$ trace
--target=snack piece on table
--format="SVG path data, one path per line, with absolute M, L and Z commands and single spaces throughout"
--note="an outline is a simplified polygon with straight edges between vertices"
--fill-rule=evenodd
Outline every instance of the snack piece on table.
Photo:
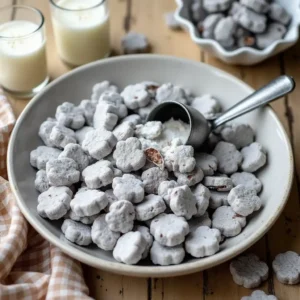
M 146 36 L 142 34 L 133 32 L 130 32 L 123 37 L 121 42 L 124 54 L 149 53 L 148 52 L 150 51 L 150 45 L 148 40 Z
M 247 255 L 242 255 L 234 259 L 230 264 L 230 271 L 233 277 L 234 282 L 239 285 L 243 286 L 246 288 L 255 288 L 259 286 L 263 281 L 267 280 L 269 273 L 269 269 L 266 263 L 261 261 L 257 255 L 253 254 L 245 254 Z

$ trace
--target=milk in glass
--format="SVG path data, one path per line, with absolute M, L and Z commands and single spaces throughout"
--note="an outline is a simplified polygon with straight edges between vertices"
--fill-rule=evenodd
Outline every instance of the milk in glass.
M 60 56 L 62 60 L 71 65 L 76 66 L 80 65 L 103 58 L 109 55 L 110 51 L 109 26 L 109 16 L 106 1 L 94 0 L 60 0 L 56 1 L 52 0 L 52 17 L 53 25 L 57 48 Z
M 29 92 L 41 84 L 46 80 L 47 76 L 46 50 L 45 45 L 45 40 L 42 32 L 38 30 L 38 25 L 29 21 L 16 20 L 0 24 L 0 84 L 8 90 L 16 92 Z

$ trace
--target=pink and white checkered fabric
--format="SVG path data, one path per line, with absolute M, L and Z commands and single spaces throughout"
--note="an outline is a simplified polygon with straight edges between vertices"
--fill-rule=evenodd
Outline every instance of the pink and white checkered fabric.
M 84 281 L 80 263 L 67 256 L 40 236 L 27 222 L 17 206 L 13 195 L 10 189 L 9 184 L 4 178 L 6 178 L 6 154 L 9 137 L 15 121 L 14 115 L 10 106 L 1 89 L 0 90 L 0 300 L 12 300 L 65 299 L 91 299 L 88 295 L 88 289 Z

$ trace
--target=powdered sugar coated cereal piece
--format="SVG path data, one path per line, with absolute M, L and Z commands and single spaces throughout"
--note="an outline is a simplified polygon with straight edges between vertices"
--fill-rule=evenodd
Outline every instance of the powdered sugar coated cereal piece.
M 240 173 L 235 173 L 231 175 L 231 178 L 234 186 L 243 185 L 247 188 L 254 189 L 258 193 L 260 192 L 262 188 L 262 184 L 261 182 L 254 174 L 246 172 L 242 172 Z
M 55 125 L 52 129 L 49 138 L 49 140 L 52 145 L 58 148 L 64 148 L 67 144 L 72 143 L 76 143 L 76 139 L 75 134 L 73 130 L 68 128 L 61 125 Z
M 225 48 L 229 48 L 233 46 L 235 42 L 234 36 L 235 30 L 236 32 L 237 25 L 233 18 L 234 17 L 229 16 L 228 17 L 222 18 L 218 23 L 215 28 L 214 33 L 215 39 Z
M 61 150 L 50 147 L 44 146 L 40 146 L 35 149 L 36 150 L 31 151 L 30 156 L 30 164 L 34 167 L 38 169 L 44 169 L 46 168 L 46 164 L 49 160 L 53 159 L 57 159 L 61 152 Z
M 221 141 L 217 145 L 213 151 L 212 154 L 214 156 L 218 159 L 218 170 L 223 173 L 226 174 L 230 174 L 235 173 L 242 162 L 243 157 L 242 156 L 242 155 L 236 148 L 233 144 Z
M 240 3 L 245 6 L 249 8 L 258 13 L 264 14 L 268 12 L 270 8 L 268 1 L 269 0 L 241 0 Z
M 156 98 L 156 99 L 158 102 L 159 103 L 167 101 L 173 101 L 178 102 L 183 104 L 187 104 L 187 102 L 185 92 L 181 87 L 174 85 L 171 83 L 166 83 L 162 85 L 157 89 Z
M 257 291 L 252 292 L 251 296 L 245 296 L 240 299 L 243 300 L 278 300 L 278 298 L 273 295 L 268 295 L 264 293 L 266 292 L 259 290 L 255 290 Z
M 149 122 L 148 122 L 143 125 L 142 124 L 136 125 L 135 134 L 137 138 L 154 139 L 158 137 L 162 133 L 163 127 L 162 123 L 159 121 L 151 121 Z
M 174 172 L 174 174 L 177 178 L 177 181 L 179 185 L 184 185 L 193 186 L 202 181 L 202 180 L 204 176 L 202 169 L 197 166 L 196 166 L 192 172 L 186 173 Z
M 189 146 L 181 145 L 179 146 L 172 146 L 166 147 L 165 151 L 164 152 L 165 162 L 166 168 L 170 171 L 185 173 L 192 172 L 194 169 L 196 165 L 196 161 L 194 157 L 194 150 L 192 146 Z
M 57 220 L 63 217 L 67 212 L 70 208 L 70 204 L 71 198 L 73 194 L 71 190 L 67 187 L 50 187 L 48 190 L 40 194 L 38 198 L 38 202 L 37 211 L 40 216 L 44 218 L 47 218 L 51 220 Z
M 287 12 L 285 8 L 283 7 L 278 3 L 271 3 L 270 6 L 269 12 L 268 14 L 270 18 L 271 19 L 275 21 L 279 22 L 285 25 L 289 25 L 288 24 L 291 20 L 291 15 Z
M 208 13 L 212 13 L 216 12 L 225 11 L 229 8 L 232 2 L 231 0 L 203 0 L 203 7 Z
M 218 208 L 217 208 L 215 212 L 213 213 L 212 218 L 212 227 L 215 228 L 219 229 L 222 234 L 226 237 L 232 237 L 238 235 L 242 230 L 242 228 L 246 226 L 246 218 L 239 215 L 234 212 L 231 207 L 227 206 L 222 206 Z
M 107 214 L 105 219 L 110 229 L 110 230 L 123 233 L 126 233 L 132 230 L 134 222 L 135 216 L 135 211 L 134 207 L 131 202 L 130 202 L 126 200 L 121 200 L 111 204 L 109 211 L 109 213 Z
M 152 194 L 146 196 L 143 202 L 138 204 L 135 206 L 136 218 L 139 221 L 144 221 L 149 220 L 162 213 L 166 210 L 166 206 L 161 196 L 160 196 Z
M 190 8 L 192 20 L 195 22 L 199 22 L 199 21 L 203 20 L 206 15 L 206 13 L 203 8 L 203 5 L 202 0 L 198 0 L 200 1 L 193 1 L 191 4 Z
M 249 145 L 254 142 L 254 132 L 252 128 L 247 124 L 231 124 L 233 125 L 228 125 L 224 127 L 221 131 L 221 136 L 223 140 L 227 142 L 235 145 L 237 149 L 239 149 Z
M 87 133 L 94 130 L 94 128 L 89 126 L 85 126 L 80 129 L 75 131 L 75 136 L 78 143 L 78 144 L 82 145 L 83 140 L 84 140 Z
M 188 221 L 189 227 L 190 232 L 191 232 L 197 229 L 198 227 L 203 226 L 211 227 L 212 223 L 212 222 L 209 216 L 208 212 L 205 212 L 202 216 L 198 217 L 194 217 Z
M 35 182 L 35 186 L 36 190 L 42 193 L 46 191 L 50 188 L 50 185 L 47 177 L 46 172 L 45 170 L 39 170 L 36 174 Z
M 157 167 L 153 167 L 143 172 L 141 177 L 143 181 L 145 192 L 149 194 L 157 194 L 158 192 L 158 188 L 161 182 L 167 180 L 168 176 L 168 171 L 164 169 L 165 170 L 161 170 L 161 169 Z
M 55 116 L 59 124 L 63 125 L 64 126 L 75 130 L 83 127 L 85 123 L 85 119 L 83 110 L 79 107 L 77 107 L 72 103 L 66 102 L 61 105 L 58 106 L 56 112 Z
M 129 232 L 123 235 L 119 238 L 115 247 L 113 251 L 113 256 L 117 261 L 130 265 L 138 263 L 142 258 L 142 256 L 147 246 L 147 243 L 142 235 L 139 231 L 134 231 L 136 232 Z
M 71 220 L 80 222 L 84 224 L 89 225 L 93 223 L 94 221 L 99 215 L 98 213 L 90 216 L 79 216 L 74 212 L 71 210 L 69 210 L 67 214 L 63 217 L 66 219 L 71 219 Z
M 147 90 L 145 85 L 141 84 L 136 84 L 134 85 L 130 85 L 125 88 L 121 94 L 121 95 L 124 99 L 125 105 L 130 109 L 134 110 L 143 107 L 147 106 L 150 103 L 151 99 L 150 95 Z
M 228 196 L 229 192 L 224 192 L 210 191 L 211 195 L 209 203 L 209 207 L 213 209 L 215 209 L 221 206 L 228 206 Z
M 138 203 L 144 200 L 144 189 L 143 182 L 135 177 L 134 175 L 129 174 L 125 174 L 121 177 L 118 177 L 114 178 L 112 186 L 113 186 L 113 192 L 116 197 L 121 200 L 125 200 L 129 201 L 133 203 Z
M 58 123 L 55 119 L 49 118 L 41 124 L 39 129 L 39 133 L 38 133 L 40 137 L 43 141 L 46 146 L 52 147 L 56 146 L 50 141 L 50 135 L 53 127 L 57 125 L 58 125 Z
M 91 96 L 91 99 L 92 101 L 97 103 L 99 101 L 100 97 L 103 93 L 107 91 L 114 92 L 118 92 L 118 88 L 114 85 L 113 85 L 108 81 L 103 81 L 99 83 L 98 83 L 93 86 L 93 92 Z
M 59 159 L 54 159 L 47 162 L 46 167 L 46 171 L 48 179 L 50 184 L 54 186 L 69 186 L 73 184 L 78 182 L 80 178 L 80 173 L 78 170 L 78 166 L 76 162 L 72 159 L 68 158 L 57 158 Z
M 124 54 L 146 53 L 150 51 L 150 46 L 147 37 L 143 34 L 136 33 L 134 32 L 130 32 L 123 37 L 121 43 L 122 43 L 122 47 Z
M 143 84 L 146 88 L 146 89 L 153 99 L 154 97 L 155 99 L 157 89 L 159 88 L 160 84 L 156 82 L 152 81 L 144 81 L 139 84 Z
M 214 37 L 214 32 L 215 28 L 220 20 L 225 17 L 224 16 L 224 15 L 220 13 L 215 13 L 217 14 L 211 14 L 207 16 L 206 17 L 203 21 L 200 21 L 197 25 L 197 27 L 203 38 L 209 39 L 213 39 Z
M 267 18 L 265 15 L 256 13 L 256 12 L 244 6 L 241 6 L 236 12 L 233 16 L 234 20 L 243 27 L 248 30 L 254 33 L 261 33 L 265 31 L 266 30 L 267 22 Z
M 108 189 L 110 190 L 106 190 L 105 192 L 106 198 L 107 196 L 108 203 L 104 210 L 106 211 L 104 212 L 109 212 L 109 209 L 112 203 L 119 201 L 119 199 L 114 195 L 113 190 L 114 189 Z
M 129 115 L 120 121 L 120 124 L 127 122 L 133 124 L 131 125 L 136 126 L 138 124 L 142 123 L 142 121 L 141 117 L 137 114 L 131 114 L 133 115 Z
M 200 167 L 203 172 L 204 176 L 209 176 L 213 175 L 216 170 L 217 172 L 217 159 L 215 156 L 205 153 L 201 153 L 197 152 L 199 153 L 195 153 L 194 157 L 195 157 L 197 166 Z
M 118 125 L 114 128 L 113 133 L 117 139 L 119 141 L 123 140 L 124 142 L 127 138 L 135 136 L 134 135 L 134 128 L 131 122 L 125 122 Z
M 136 109 L 138 110 L 136 111 L 141 118 L 141 119 L 146 120 L 149 114 L 158 104 L 156 100 L 151 100 L 149 104 L 147 106 Z
M 140 169 L 145 165 L 146 161 L 146 157 L 144 153 L 141 149 L 141 142 L 136 138 L 133 137 L 129 138 L 125 141 L 119 141 L 116 146 L 116 150 L 114 151 L 113 156 L 115 158 L 117 167 L 121 170 L 121 171 L 126 172 L 136 171 Z
M 185 217 L 188 221 L 193 216 L 197 214 L 196 199 L 190 189 L 187 185 L 183 185 L 185 186 L 181 186 L 173 188 L 170 193 L 170 207 L 173 212 L 176 216 Z
M 255 288 L 259 286 L 263 281 L 267 280 L 269 271 L 267 264 L 261 261 L 260 261 L 259 257 L 254 254 L 246 254 L 248 255 L 243 255 L 233 260 L 230 264 L 230 271 L 233 277 L 233 279 L 236 284 L 244 286 L 246 288 Z
M 291 284 L 289 285 L 298 284 L 300 281 L 300 256 L 296 253 L 292 251 L 287 251 L 287 252 L 279 254 L 276 256 L 272 264 L 272 266 L 277 278 L 281 283 L 286 284 Z
M 162 245 L 156 241 L 154 241 L 150 251 L 150 257 L 152 262 L 157 265 L 167 266 L 168 265 L 175 265 L 180 264 L 183 260 L 185 256 L 185 252 L 183 247 L 182 245 L 178 245 L 171 247 L 167 247 Z
M 93 119 L 93 125 L 95 129 L 104 129 L 110 131 L 115 127 L 118 121 L 117 108 L 113 105 L 109 103 L 103 101 L 99 101 L 99 103 L 97 104 L 95 113 Z
M 90 226 L 79 223 L 74 221 L 70 219 L 66 219 L 63 223 L 61 229 L 65 236 L 68 240 L 81 246 L 87 246 L 92 243 L 91 234 L 91 230 Z
M 178 183 L 176 181 L 172 180 L 170 181 L 162 181 L 159 186 L 158 189 L 158 195 L 160 195 L 164 200 L 169 207 L 170 197 L 170 190 L 178 186 Z
M 89 155 L 98 160 L 100 160 L 111 153 L 117 142 L 117 140 L 113 133 L 104 129 L 97 129 L 87 133 L 83 142 L 82 141 L 82 146 L 83 150 L 89 154 Z
M 217 229 L 212 229 L 206 226 L 200 226 L 195 230 L 191 232 L 187 237 L 185 241 L 185 247 L 186 251 L 194 257 L 198 258 L 208 256 L 214 255 L 215 253 L 219 251 L 219 244 L 221 240 L 221 232 Z
M 263 148 L 259 143 L 255 142 L 246 147 L 241 150 L 242 158 L 243 156 L 243 161 L 241 166 L 242 170 L 248 172 L 252 173 L 256 171 L 262 167 L 266 164 L 267 158 L 266 154 Z
M 93 126 L 93 118 L 95 113 L 96 107 L 96 103 L 90 100 L 86 99 L 85 99 L 80 102 L 79 107 L 80 108 L 82 109 L 84 117 L 85 117 L 86 123 L 89 126 Z
M 102 214 L 96 218 L 92 226 L 91 230 L 91 234 L 92 240 L 99 248 L 104 250 L 107 251 L 113 250 L 120 236 L 120 232 L 114 232 L 110 230 L 106 221 L 105 220 L 106 214 Z
M 73 211 L 80 217 L 87 216 L 91 216 L 98 213 L 106 207 L 108 203 L 105 193 L 97 190 L 89 190 L 87 189 L 85 190 L 78 193 L 78 191 L 75 196 L 72 200 L 70 204 L 72 211 Z
M 210 119 L 214 117 L 215 117 L 215 115 L 221 111 L 221 107 L 218 101 L 212 96 L 208 94 L 200 97 L 196 97 L 191 104 L 191 106 L 199 111 L 205 118 Z
M 228 12 L 228 15 L 232 16 L 235 15 L 243 6 L 239 3 L 241 2 L 235 2 L 237 1 L 233 2 Z
M 153 238 L 148 227 L 139 225 L 137 225 L 134 227 L 134 231 L 137 231 L 141 233 L 146 242 L 146 248 L 142 255 L 142 259 L 148 258 L 147 257 L 148 255 L 151 247 L 153 243 Z
M 101 160 L 89 166 L 83 170 L 82 175 L 83 179 L 89 189 L 96 189 L 111 184 L 114 178 L 114 169 L 110 161 L 105 160 Z
M 114 112 L 120 119 L 124 118 L 128 115 L 128 111 L 126 106 L 124 103 L 123 97 L 119 94 L 115 92 L 107 91 L 101 95 L 99 100 L 100 102 L 104 102 L 108 104 L 113 106 L 112 112 Z
M 284 25 L 280 23 L 275 22 L 270 24 L 269 24 L 267 29 L 266 32 L 262 33 L 256 35 L 256 43 L 258 48 L 260 49 L 264 49 L 266 48 L 275 42 L 283 38 L 286 33 L 287 29 Z
M 202 216 L 206 211 L 208 207 L 209 203 L 210 196 L 210 192 L 204 185 L 200 184 L 198 184 L 192 191 L 193 195 L 195 196 L 196 202 L 197 213 L 194 215 L 197 217 Z
M 225 177 L 221 177 L 215 176 L 217 177 L 208 176 L 204 178 L 203 184 L 208 188 L 211 190 L 213 190 L 221 192 L 223 191 L 224 192 L 229 191 L 233 188 L 233 184 L 232 179 Z
M 62 153 L 60 153 L 59 158 L 70 158 L 74 160 L 77 164 L 78 166 L 78 170 L 81 172 L 89 165 L 90 161 L 89 157 L 88 156 L 83 150 L 80 145 L 76 144 L 67 144 Z
M 150 226 L 150 231 L 156 241 L 162 245 L 169 246 L 167 247 L 172 247 L 180 244 L 184 241 L 185 237 L 189 232 L 189 227 L 187 221 L 183 217 L 179 217 L 173 214 L 167 214 L 163 213 L 153 219 Z

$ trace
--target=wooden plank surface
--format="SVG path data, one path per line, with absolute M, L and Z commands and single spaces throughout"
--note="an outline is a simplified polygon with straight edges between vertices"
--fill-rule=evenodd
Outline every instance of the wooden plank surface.
M 300 59 L 300 44 L 283 54 L 270 59 L 259 65 L 252 67 L 244 67 L 230 66 L 223 63 L 203 52 L 191 41 L 188 34 L 182 31 L 171 31 L 165 26 L 163 14 L 176 8 L 173 0 L 110 0 L 111 20 L 111 35 L 113 55 L 120 54 L 120 40 L 123 35 L 130 30 L 146 34 L 151 43 L 153 53 L 167 54 L 202 61 L 222 69 L 240 78 L 255 88 L 259 87 L 280 74 L 286 73 L 293 76 L 300 83 L 300 73 L 299 69 Z M 249 295 L 251 291 L 238 286 L 232 281 L 227 262 L 207 271 L 177 278 L 151 279 L 142 279 L 116 275 L 89 267 L 84 265 L 85 276 L 92 298 L 104 300 L 177 300 L 183 299 L 196 300 L 208 299 L 213 300 L 237 300 L 245 295 Z M 292 250 L 300 252 L 300 173 L 300 104 L 298 100 L 300 96 L 300 86 L 292 95 L 271 105 L 282 122 L 291 138 L 295 159 L 296 174 L 290 198 L 284 212 L 275 225 L 266 236 L 249 249 L 270 263 L 276 254 L 283 251 Z M 47 50 L 49 70 L 51 78 L 56 78 L 70 70 L 60 60 L 57 55 L 52 31 L 48 0 L 19 0 L 18 3 L 32 5 L 42 10 L 46 18 L 47 36 Z M 291 287 L 280 284 L 271 272 L 270 278 L 260 289 L 273 293 L 280 299 L 295 300 L 300 299 L 300 285 Z M 14 110 L 17 116 L 22 111 L 29 100 L 21 100 L 9 97 Z M 1 3 L 8 2 L 12 0 L 1 0 Z

